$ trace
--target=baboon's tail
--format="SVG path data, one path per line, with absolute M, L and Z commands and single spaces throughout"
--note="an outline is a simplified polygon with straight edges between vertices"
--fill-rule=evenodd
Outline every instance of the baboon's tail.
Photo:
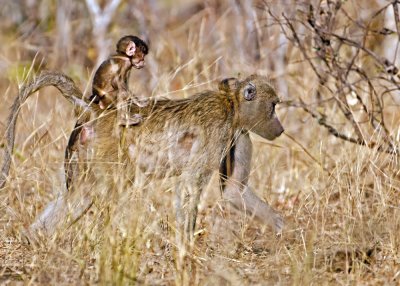
M 79 88 L 75 85 L 74 81 L 63 73 L 52 71 L 43 71 L 41 74 L 28 83 L 25 84 L 20 88 L 19 93 L 12 106 L 10 114 L 7 119 L 7 128 L 5 133 L 6 141 L 4 159 L 0 175 L 0 190 L 4 187 L 7 175 L 8 176 L 11 163 L 11 159 L 14 146 L 16 124 L 21 105 L 26 101 L 29 96 L 44 87 L 53 86 L 57 88 L 68 101 L 72 103 L 79 114 L 90 112 L 89 104 L 84 99 L 83 95 Z

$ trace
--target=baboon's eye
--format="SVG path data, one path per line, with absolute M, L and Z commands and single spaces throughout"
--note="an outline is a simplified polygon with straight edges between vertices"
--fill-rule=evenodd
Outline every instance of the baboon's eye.
M 94 94 L 90 96 L 89 99 L 92 103 L 96 104 L 100 104 L 99 103 L 101 99 L 99 95 L 96 95 Z
M 272 102 L 271 115 L 272 116 L 273 116 L 275 112 L 275 108 L 277 103 L 276 102 Z
M 254 99 L 256 95 L 256 88 L 254 84 L 250 83 L 245 87 L 244 92 L 244 96 L 246 100 L 250 101 Z

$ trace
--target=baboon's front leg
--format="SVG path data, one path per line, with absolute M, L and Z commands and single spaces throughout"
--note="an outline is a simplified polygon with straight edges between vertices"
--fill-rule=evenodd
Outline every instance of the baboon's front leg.
M 278 234 L 281 232 L 283 227 L 283 218 L 265 202 L 260 199 L 248 186 L 248 180 L 251 168 L 252 148 L 252 143 L 247 132 L 239 135 L 235 144 L 227 155 L 220 167 L 223 195 L 224 199 L 228 200 L 234 207 L 247 213 L 248 214 L 257 218 L 263 222 L 272 226 Z

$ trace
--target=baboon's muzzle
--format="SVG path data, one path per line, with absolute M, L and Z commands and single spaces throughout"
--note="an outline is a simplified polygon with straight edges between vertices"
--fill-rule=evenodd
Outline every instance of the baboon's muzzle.
M 271 125 L 271 129 L 273 132 L 272 136 L 274 137 L 270 140 L 276 139 L 275 138 L 280 136 L 284 131 L 284 129 L 279 120 L 276 115 L 272 121 Z
M 273 140 L 281 135 L 284 131 L 284 129 L 279 120 L 275 115 L 272 119 L 261 122 L 256 126 L 252 130 L 252 131 L 266 139 L 271 140 Z

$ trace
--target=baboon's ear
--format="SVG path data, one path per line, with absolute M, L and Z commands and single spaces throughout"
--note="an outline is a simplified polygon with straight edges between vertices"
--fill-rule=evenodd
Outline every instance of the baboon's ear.
M 135 53 L 136 49 L 136 46 L 134 42 L 133 41 L 129 41 L 129 42 L 126 48 L 125 53 L 128 57 L 132 57 Z
M 239 80 L 236 78 L 226 78 L 219 82 L 218 87 L 220 91 L 231 92 L 231 91 L 235 91 L 239 86 Z

